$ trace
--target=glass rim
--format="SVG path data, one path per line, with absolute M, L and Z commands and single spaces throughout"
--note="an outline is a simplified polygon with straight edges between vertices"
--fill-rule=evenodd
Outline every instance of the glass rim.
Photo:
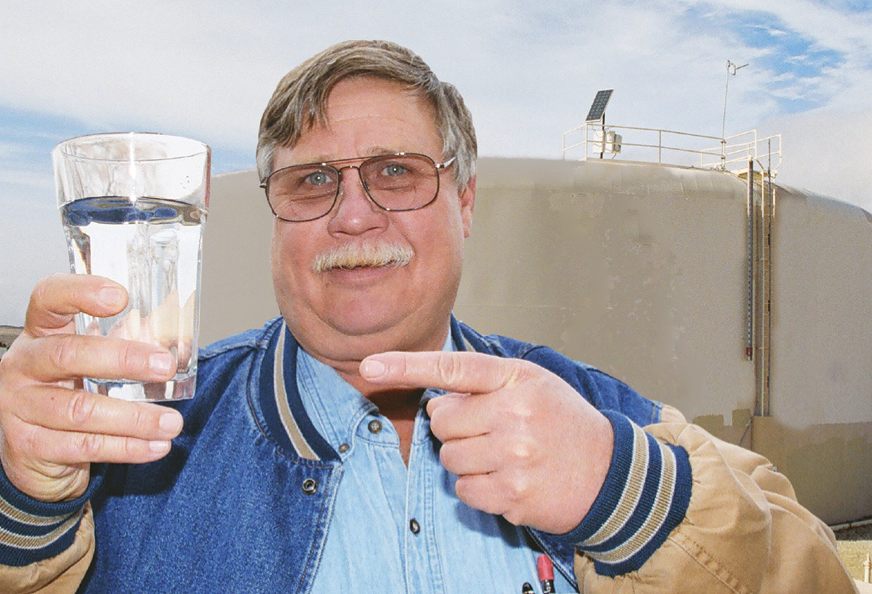
M 52 153 L 62 155 L 66 158 L 70 158 L 78 160 L 111 163 L 123 163 L 132 161 L 139 162 L 156 162 L 190 158 L 202 155 L 211 155 L 211 149 L 208 145 L 201 141 L 177 135 L 154 132 L 134 132 L 110 132 L 86 134 L 70 138 L 60 142 L 52 149 Z M 98 144 L 101 139 L 126 139 L 124 138 L 135 140 L 154 140 L 159 139 L 168 141 L 167 146 L 175 146 L 182 147 L 187 145 L 191 148 L 169 156 L 139 158 L 139 157 L 121 159 L 99 156 L 81 155 L 69 149 L 74 146 L 81 146 L 87 144 Z M 89 140 L 94 142 L 88 143 Z

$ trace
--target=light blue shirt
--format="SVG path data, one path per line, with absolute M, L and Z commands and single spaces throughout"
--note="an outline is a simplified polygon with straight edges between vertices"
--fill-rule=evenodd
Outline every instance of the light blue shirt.
M 388 419 L 380 415 L 376 406 L 347 383 L 332 368 L 316 360 L 300 349 L 297 361 L 297 382 L 305 408 L 317 429 L 343 459 L 343 474 L 322 557 L 312 590 L 314 594 L 360 593 L 471 594 L 519 594 L 525 581 L 541 592 L 535 568 L 539 550 L 524 529 L 511 525 L 501 517 L 470 508 L 455 496 L 455 476 L 445 470 L 439 460 L 439 442 L 430 432 L 428 418 L 422 406 L 415 419 L 408 469 L 400 455 L 398 434 Z M 576 591 L 555 571 L 556 592 Z M 421 404 L 438 393 L 427 390 Z M 454 350 L 450 336 L 443 350 Z

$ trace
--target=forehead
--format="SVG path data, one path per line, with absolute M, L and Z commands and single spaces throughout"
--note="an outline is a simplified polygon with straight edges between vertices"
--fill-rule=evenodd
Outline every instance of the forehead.
M 274 168 L 279 168 L 290 164 L 361 157 L 397 152 L 416 152 L 426 154 L 438 162 L 442 152 L 442 140 L 436 124 L 435 110 L 421 93 L 403 84 L 374 77 L 356 77 L 342 80 L 333 87 L 326 102 L 324 122 L 315 121 L 301 136 L 294 146 L 281 148 L 275 153 Z

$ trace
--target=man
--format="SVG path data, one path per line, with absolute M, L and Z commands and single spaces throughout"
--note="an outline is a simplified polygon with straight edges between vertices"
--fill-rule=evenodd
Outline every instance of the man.
M 212 345 L 201 353 L 196 398 L 170 407 L 122 402 L 81 392 L 73 382 L 84 376 L 159 381 L 172 376 L 170 354 L 144 344 L 70 335 L 72 314 L 112 315 L 123 309 L 127 296 L 112 283 L 96 277 L 52 277 L 41 282 L 32 297 L 23 334 L 3 360 L 0 370 L 0 479 L 0 586 L 4 591 L 291 592 L 383 591 L 518 592 L 524 582 L 536 582 L 536 558 L 544 551 L 556 566 L 557 591 L 614 592 L 852 592 L 826 527 L 796 503 L 790 485 L 757 455 L 717 442 L 671 409 L 646 400 L 615 379 L 542 347 L 478 334 L 450 317 L 462 267 L 463 240 L 470 232 L 475 198 L 475 135 L 460 95 L 406 49 L 384 42 L 350 42 L 329 48 L 282 79 L 261 120 L 257 164 L 275 220 L 271 258 L 275 289 L 282 317 L 257 330 Z

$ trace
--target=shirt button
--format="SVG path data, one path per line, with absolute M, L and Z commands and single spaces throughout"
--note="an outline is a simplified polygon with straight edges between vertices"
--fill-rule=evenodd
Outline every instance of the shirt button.
M 420 526 L 417 520 L 413 519 L 411 519 L 409 525 L 410 530 L 412 533 L 417 535 L 420 531 Z
M 374 419 L 369 422 L 368 426 L 368 430 L 373 434 L 378 434 L 382 429 L 382 424 L 378 419 Z

